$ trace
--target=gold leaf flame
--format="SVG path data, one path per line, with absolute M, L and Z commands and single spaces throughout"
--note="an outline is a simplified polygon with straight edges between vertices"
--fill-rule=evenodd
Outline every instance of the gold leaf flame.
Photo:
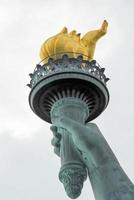
M 87 32 L 81 39 L 80 36 L 81 34 L 76 32 L 76 30 L 74 30 L 69 33 L 68 32 L 67 28 L 65 26 L 59 33 L 52 37 L 46 40 L 42 45 L 40 51 L 40 57 L 43 63 L 47 63 L 49 58 L 57 59 L 62 57 L 63 54 L 67 54 L 70 57 L 76 58 L 79 55 L 83 55 L 83 58 L 86 60 L 92 60 L 94 55 L 96 44 L 96 43 L 102 36 L 106 34 L 108 25 L 108 21 L 104 20 L 100 28 L 96 30 L 91 31 Z

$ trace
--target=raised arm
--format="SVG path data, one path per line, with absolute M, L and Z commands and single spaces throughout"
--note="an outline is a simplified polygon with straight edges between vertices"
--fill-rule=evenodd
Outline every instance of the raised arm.
M 57 118 L 57 124 L 68 131 L 68 134 L 71 134 L 74 143 L 79 150 L 80 151 L 80 155 L 82 158 L 89 172 L 89 176 L 96 200 L 134 200 L 134 186 L 121 167 L 119 163 L 107 142 L 101 133 L 98 127 L 94 124 L 90 123 L 86 125 L 77 122 L 65 116 L 64 116 Z

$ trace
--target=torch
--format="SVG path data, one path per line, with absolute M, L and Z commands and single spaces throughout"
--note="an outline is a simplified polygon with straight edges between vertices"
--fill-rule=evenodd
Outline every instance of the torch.
M 104 110 L 107 106 L 109 101 L 109 93 L 106 84 L 109 79 L 104 73 L 105 69 L 101 67 L 97 62 L 88 55 L 85 52 L 86 47 L 84 47 L 84 52 L 80 52 L 80 48 L 74 51 L 74 49 L 70 53 L 70 49 L 65 49 L 66 42 L 65 38 L 68 34 L 64 32 L 64 39 L 62 36 L 62 44 L 65 45 L 61 47 L 61 43 L 59 41 L 60 47 L 60 52 L 57 51 L 56 54 L 52 54 L 49 57 L 49 52 L 53 51 L 52 46 L 48 53 L 48 48 L 50 43 L 45 43 L 45 47 L 43 51 L 48 54 L 47 58 L 43 59 L 43 64 L 40 63 L 36 65 L 34 72 L 29 74 L 31 79 L 28 85 L 31 89 L 29 96 L 29 103 L 31 108 L 35 114 L 45 121 L 56 126 L 58 131 L 61 135 L 60 155 L 61 161 L 61 166 L 59 174 L 59 179 L 63 184 L 66 192 L 69 197 L 73 199 L 77 198 L 80 194 L 85 180 L 87 176 L 87 172 L 86 168 L 79 155 L 79 151 L 76 147 L 71 137 L 67 130 L 62 128 L 55 122 L 55 118 L 61 115 L 62 113 L 72 119 L 83 124 L 84 124 L 94 119 L 100 115 Z M 72 46 L 74 48 L 76 47 L 74 44 L 76 33 L 72 32 L 71 33 L 73 39 Z M 86 35 L 86 39 L 81 40 L 85 45 L 84 41 L 89 42 Z M 100 28 L 98 32 L 95 34 L 100 34 Z M 92 52 L 92 49 L 88 49 L 88 51 Z M 90 41 L 94 39 L 90 37 Z M 51 38 L 51 43 L 54 38 Z M 83 46 L 82 45 L 79 41 L 79 45 Z M 57 41 L 57 48 L 58 50 L 58 43 Z M 60 41 L 60 39 L 59 38 L 56 40 Z M 69 41 L 71 37 L 69 35 Z

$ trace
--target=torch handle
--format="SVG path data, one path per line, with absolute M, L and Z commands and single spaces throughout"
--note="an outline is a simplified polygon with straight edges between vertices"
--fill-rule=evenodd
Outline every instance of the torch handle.
M 61 163 L 61 168 L 59 174 L 59 178 L 60 180 L 63 184 L 66 192 L 69 197 L 73 199 L 78 197 L 81 193 L 82 187 L 83 189 L 83 184 L 87 177 L 87 171 L 85 165 L 81 159 L 80 158 L 80 154 L 78 149 L 75 145 L 72 139 L 71 133 L 69 133 L 67 129 L 61 127 L 58 120 L 58 117 L 62 116 L 63 117 L 65 116 L 71 119 L 80 123 L 84 124 L 89 115 L 89 112 L 87 104 L 85 104 L 82 100 L 75 98 L 71 97 L 67 97 L 60 100 L 55 103 L 52 110 L 51 111 L 51 119 L 53 123 L 59 129 L 57 130 L 61 135 L 60 151 Z
M 73 199 L 78 197 L 81 193 L 82 187 L 83 189 L 83 184 L 86 179 L 87 175 L 87 171 L 85 167 L 85 166 L 80 158 L 79 153 L 77 148 L 73 142 L 71 135 L 66 129 L 61 128 L 57 131 L 61 133 L 61 142 L 60 151 L 61 163 L 61 167 L 60 171 L 59 176 L 60 181 L 63 183 L 65 190 L 68 196 Z

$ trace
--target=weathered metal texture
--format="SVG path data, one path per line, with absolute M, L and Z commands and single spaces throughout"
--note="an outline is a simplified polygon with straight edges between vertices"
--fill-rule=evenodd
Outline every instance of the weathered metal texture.
M 58 134 L 61 134 L 60 149 L 61 167 L 60 171 L 59 176 L 60 181 L 63 183 L 65 190 L 68 196 L 73 199 L 77 198 L 81 193 L 82 187 L 83 189 L 83 184 L 87 177 L 87 170 L 79 155 L 79 151 L 73 142 L 71 134 L 65 129 L 60 127 L 57 122 L 57 117 L 58 119 L 60 115 L 61 117 L 63 112 L 67 114 L 65 115 L 81 123 L 85 123 L 85 120 L 88 118 L 89 114 L 89 109 L 86 103 L 85 103 L 81 100 L 77 98 L 72 97 L 68 97 L 57 101 L 53 106 L 51 110 L 51 115 L 52 123 L 56 125 L 58 128 Z
M 66 104 L 59 106 L 59 110 L 52 116 L 54 124 L 64 130 L 65 128 L 67 136 L 71 137 L 76 150 L 80 152 L 78 156 L 82 161 L 85 165 L 88 170 L 89 176 L 90 181 L 93 189 L 94 195 L 96 200 L 134 200 L 134 185 L 125 173 L 121 167 L 118 161 L 107 142 L 96 125 L 92 123 L 84 124 L 83 122 L 84 116 L 76 102 L 74 100 L 74 103 L 66 105 Z M 80 185 L 77 186 L 80 182 L 82 187 L 82 176 L 78 169 L 77 171 L 77 167 L 75 168 L 77 172 L 80 173 L 79 181 L 77 182 L 75 175 L 69 171 L 71 171 L 71 164 L 68 173 L 65 167 L 61 172 L 66 177 L 62 181 L 66 187 L 66 182 L 70 184 L 71 189 L 73 188 L 72 186 L 76 185 L 78 195 L 80 192 Z M 61 155 L 62 157 L 62 140 L 61 142 Z M 75 120 L 73 114 L 75 111 Z M 81 119 L 79 117 L 80 113 L 81 111 Z M 58 132 L 62 132 L 60 131 L 57 129 Z
M 55 61 L 50 59 L 48 64 L 42 66 L 38 65 L 33 74 L 30 74 L 31 79 L 30 83 L 31 91 L 29 97 L 29 102 L 32 109 L 35 113 L 44 120 L 50 123 L 53 123 L 61 137 L 60 146 L 61 170 L 60 168 L 59 178 L 63 185 L 68 196 L 73 199 L 78 197 L 81 193 L 84 181 L 86 180 L 88 169 L 89 176 L 96 200 L 134 200 L 134 186 L 123 170 L 108 144 L 96 125 L 91 123 L 86 123 L 101 114 L 108 104 L 109 100 L 109 94 L 106 86 L 106 82 L 108 79 L 104 74 L 104 68 L 100 68 L 96 63 L 96 61 L 89 62 L 82 59 L 82 57 L 74 58 L 68 58 L 65 54 L 62 58 Z

